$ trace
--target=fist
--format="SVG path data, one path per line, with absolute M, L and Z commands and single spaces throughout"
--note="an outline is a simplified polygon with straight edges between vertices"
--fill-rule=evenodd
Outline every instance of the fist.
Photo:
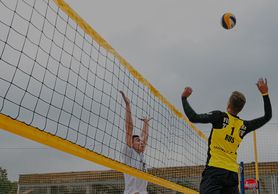
M 183 92 L 182 95 L 182 97 L 189 97 L 190 96 L 192 92 L 192 88 L 190 87 L 186 87 Z

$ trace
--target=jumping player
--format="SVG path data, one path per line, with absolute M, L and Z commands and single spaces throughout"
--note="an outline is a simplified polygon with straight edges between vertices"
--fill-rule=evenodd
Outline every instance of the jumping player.
M 249 133 L 261 127 L 271 119 L 272 115 L 272 110 L 268 92 L 267 80 L 260 78 L 256 84 L 262 96 L 264 104 L 264 116 L 248 121 L 240 119 L 237 115 L 241 111 L 245 104 L 246 100 L 243 94 L 237 91 L 232 93 L 228 101 L 226 112 L 218 111 L 213 111 L 209 113 L 201 114 L 197 114 L 192 108 L 188 102 L 188 97 L 192 94 L 192 90 L 189 86 L 185 88 L 182 94 L 182 102 L 184 111 L 189 120 L 194 123 L 212 123 L 212 129 L 208 141 L 207 163 L 205 169 L 202 174 L 202 178 L 200 186 L 200 194 L 239 194 L 238 187 L 238 175 L 237 152 L 239 146 L 243 138 Z
M 151 119 L 152 118 L 147 118 L 145 117 L 141 119 L 139 119 L 143 121 L 143 127 L 141 131 L 141 136 L 135 135 L 133 133 L 133 124 L 131 112 L 130 100 L 125 95 L 121 90 L 120 92 L 126 105 L 126 125 L 125 123 L 126 131 L 126 144 L 123 150 L 123 155 L 122 153 L 123 161 L 124 163 L 139 170 L 146 171 L 146 165 L 144 157 L 144 153 L 147 143 L 148 139 L 149 123 L 148 123 Z M 125 189 L 124 194 L 147 194 L 147 181 L 131 176 L 127 174 L 124 174 L 125 184 Z

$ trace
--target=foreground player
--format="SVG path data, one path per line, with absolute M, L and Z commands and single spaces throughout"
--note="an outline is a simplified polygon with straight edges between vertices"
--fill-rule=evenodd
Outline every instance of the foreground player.
M 264 104 L 264 116 L 258 118 L 253 120 L 247 121 L 241 119 L 236 115 L 241 111 L 245 104 L 246 100 L 243 94 L 237 91 L 232 93 L 228 101 L 226 112 L 217 111 L 213 111 L 209 113 L 201 114 L 196 114 L 189 104 L 187 99 L 191 94 L 193 90 L 189 87 L 185 88 L 182 94 L 183 109 L 189 120 L 194 123 L 212 123 L 212 129 L 209 137 L 208 144 L 207 160 L 206 167 L 202 174 L 202 178 L 200 186 L 200 194 L 239 194 L 238 187 L 238 173 L 237 154 L 237 150 L 244 136 L 249 133 L 261 127 L 271 119 L 272 115 L 271 103 L 269 98 L 267 80 L 259 79 L 256 85 L 257 85 L 258 89 L 262 95 Z
M 125 123 L 126 131 L 126 144 L 123 150 L 123 162 L 128 165 L 143 171 L 147 171 L 146 170 L 144 155 L 145 148 L 147 144 L 148 138 L 149 123 L 148 122 L 152 119 L 150 118 L 145 118 L 147 117 L 141 119 L 143 122 L 143 127 L 141 131 L 141 136 L 135 135 L 133 133 L 133 124 L 131 112 L 130 101 L 121 90 L 120 92 L 126 105 L 126 125 Z M 147 194 L 147 181 L 125 174 L 124 173 L 125 185 L 125 189 L 124 194 Z

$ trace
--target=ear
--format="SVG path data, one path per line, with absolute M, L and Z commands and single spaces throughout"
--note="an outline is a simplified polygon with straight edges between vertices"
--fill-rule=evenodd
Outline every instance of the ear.
M 227 106 L 227 110 L 228 112 L 231 111 L 231 106 L 228 100 Z

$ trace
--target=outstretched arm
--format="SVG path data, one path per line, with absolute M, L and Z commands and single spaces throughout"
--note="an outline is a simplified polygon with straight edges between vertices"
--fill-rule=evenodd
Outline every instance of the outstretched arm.
M 132 147 L 132 142 L 133 128 L 133 124 L 131 112 L 130 100 L 127 98 L 123 92 L 124 91 L 120 91 L 121 94 L 126 105 L 126 113 L 125 117 L 126 121 L 125 120 L 126 134 L 126 144 L 130 147 Z
M 264 116 L 258 118 L 250 121 L 246 121 L 245 124 L 247 128 L 246 134 L 259 128 L 265 124 L 271 119 L 272 115 L 272 110 L 270 101 L 268 93 L 268 90 L 267 79 L 263 80 L 265 79 L 260 78 L 257 83 L 258 90 L 259 90 L 263 97 L 264 105 Z
M 194 123 L 214 123 L 218 122 L 219 119 L 218 112 L 216 116 L 216 112 L 201 114 L 197 114 L 190 105 L 187 99 L 192 93 L 192 88 L 188 87 L 186 87 L 183 92 L 182 95 L 182 100 L 183 108 L 184 112 L 190 121 Z
M 149 133 L 149 121 L 153 118 L 142 117 L 144 118 L 139 119 L 143 121 L 143 128 L 141 130 L 141 135 L 140 139 L 141 139 L 145 147 L 147 144 Z

